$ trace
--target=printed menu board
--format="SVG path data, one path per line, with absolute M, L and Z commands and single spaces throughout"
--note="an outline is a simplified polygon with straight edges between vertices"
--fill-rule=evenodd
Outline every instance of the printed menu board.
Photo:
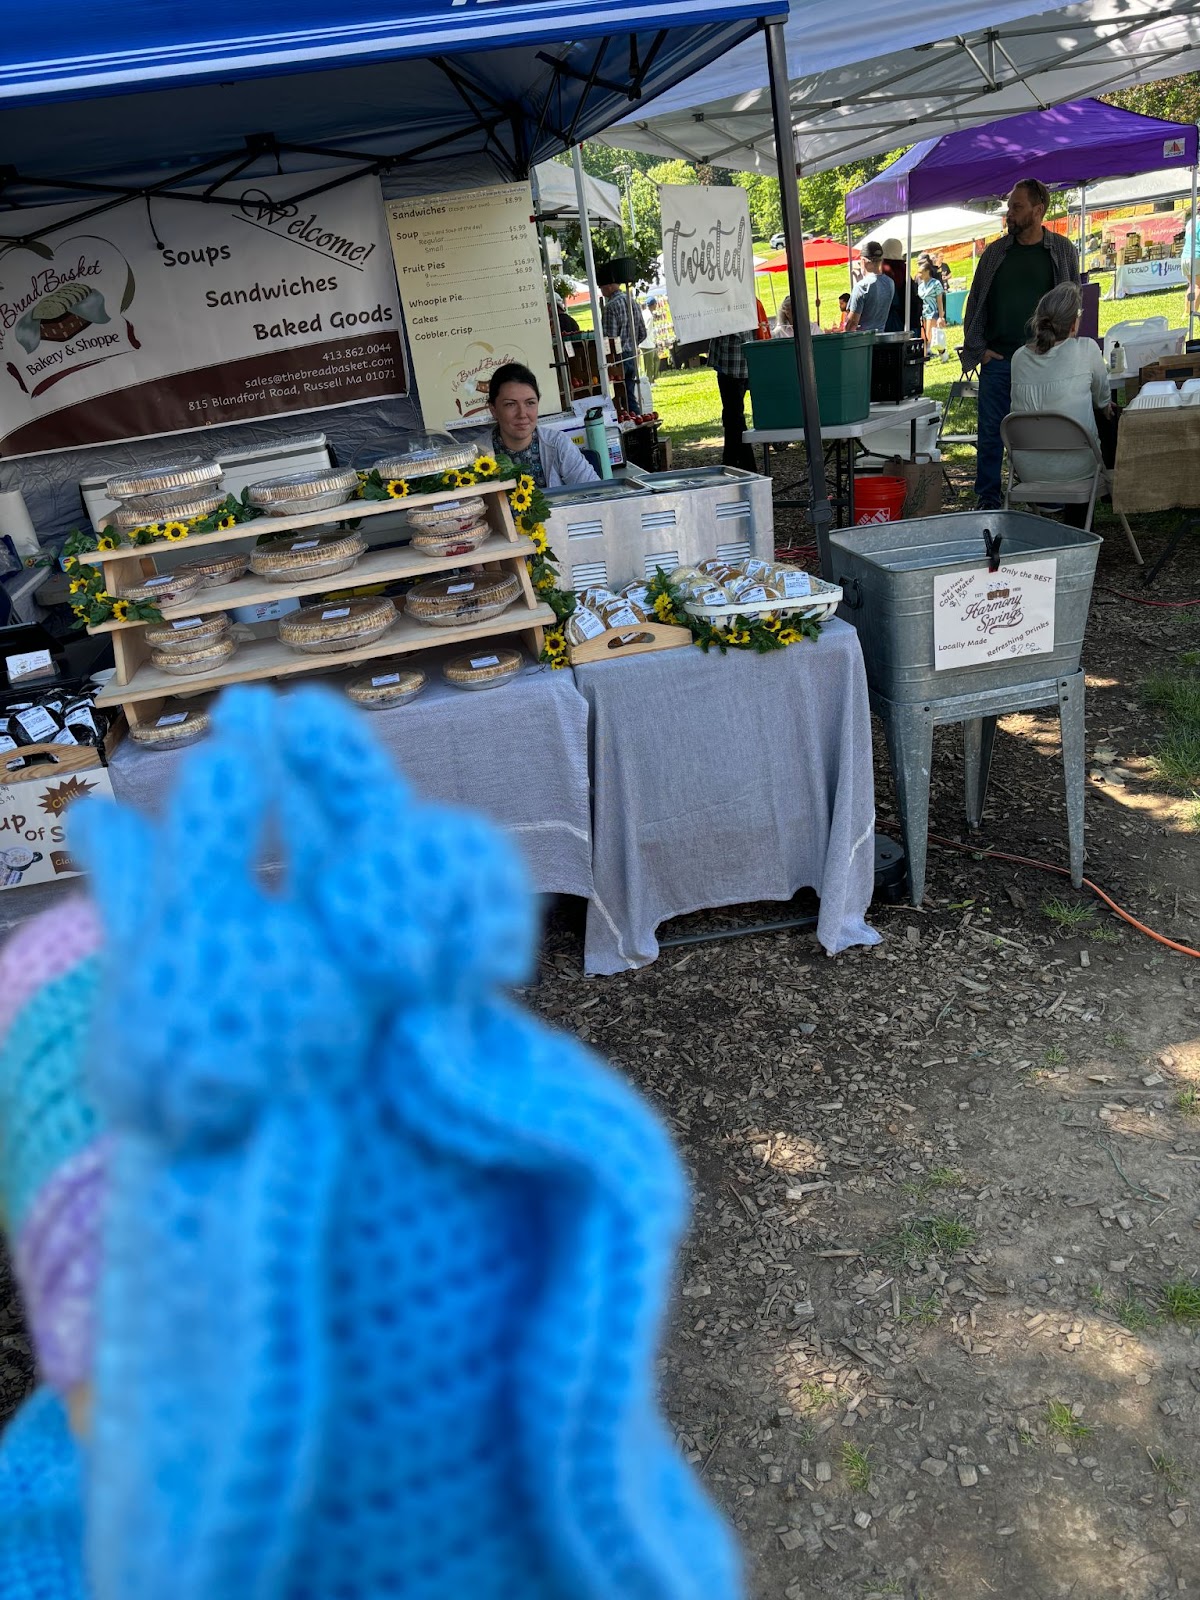
M 522 362 L 536 373 L 548 411 L 558 410 L 558 396 L 545 287 L 535 228 L 530 184 L 522 183 L 390 201 L 386 210 L 417 389 L 426 425 L 435 428 L 487 420 L 487 384 L 493 369 L 508 361 Z

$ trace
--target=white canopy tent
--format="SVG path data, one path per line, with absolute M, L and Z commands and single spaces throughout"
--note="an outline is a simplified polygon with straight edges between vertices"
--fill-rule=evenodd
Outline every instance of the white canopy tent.
M 920 251 L 981 238 L 987 239 L 1002 231 L 1004 211 L 985 212 L 956 207 L 941 207 L 911 214 L 911 252 Z M 858 243 L 859 247 L 872 240 L 882 242 L 890 237 L 905 239 L 909 228 L 910 218 L 904 213 L 877 223 Z
M 575 177 L 572 167 L 555 161 L 540 164 L 533 170 L 539 217 L 549 226 L 555 221 L 571 222 L 579 219 L 579 206 Z M 593 221 L 607 223 L 620 227 L 622 223 L 620 195 L 618 186 L 584 174 L 584 188 L 588 214 Z
M 887 0 L 865 0 L 854 9 L 851 27 L 844 5 L 820 0 L 796 8 L 785 27 L 792 60 L 805 66 L 805 75 L 791 78 L 790 107 L 796 160 L 802 172 L 816 172 L 974 125 L 1121 87 L 1200 69 L 1200 11 L 1193 0 L 1084 0 L 1064 8 L 1047 9 L 1043 0 L 1012 0 L 1006 5 L 972 0 L 901 9 Z M 742 45 L 652 103 L 652 115 L 638 113 L 600 135 L 607 144 L 745 171 L 776 172 L 775 146 L 761 60 Z
M 1192 184 L 1190 169 L 1176 167 L 1129 178 L 1115 179 L 1088 185 L 1086 192 L 1086 204 L 1089 212 L 1190 196 Z M 1078 213 L 1081 197 L 1079 189 L 1068 192 L 1067 201 L 1070 210 Z

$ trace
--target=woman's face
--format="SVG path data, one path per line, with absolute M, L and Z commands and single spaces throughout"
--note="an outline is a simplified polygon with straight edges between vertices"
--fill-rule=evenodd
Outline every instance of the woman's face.
M 527 384 L 510 381 L 502 385 L 494 402 L 490 403 L 489 408 L 498 426 L 502 440 L 513 448 L 524 449 L 529 445 L 537 426 L 539 399 L 535 390 Z

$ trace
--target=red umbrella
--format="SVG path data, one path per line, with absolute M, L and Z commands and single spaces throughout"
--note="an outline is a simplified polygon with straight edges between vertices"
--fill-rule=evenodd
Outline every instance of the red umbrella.
M 816 289 L 816 310 L 818 323 L 820 318 L 819 269 L 823 267 L 843 266 L 860 258 L 860 252 L 852 246 L 848 251 L 846 243 L 826 236 L 804 241 L 803 251 L 805 267 L 814 269 Z M 755 269 L 756 273 L 771 273 L 786 272 L 788 265 L 787 250 L 781 250 L 758 264 Z

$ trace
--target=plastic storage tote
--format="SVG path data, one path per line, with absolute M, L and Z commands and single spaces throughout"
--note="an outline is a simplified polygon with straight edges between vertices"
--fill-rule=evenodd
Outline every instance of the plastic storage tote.
M 866 420 L 870 409 L 871 367 L 874 331 L 815 336 L 812 342 L 821 424 L 830 426 Z M 767 341 L 749 341 L 743 344 L 748 370 L 755 429 L 786 429 L 802 427 L 804 419 L 793 339 L 784 338 Z

